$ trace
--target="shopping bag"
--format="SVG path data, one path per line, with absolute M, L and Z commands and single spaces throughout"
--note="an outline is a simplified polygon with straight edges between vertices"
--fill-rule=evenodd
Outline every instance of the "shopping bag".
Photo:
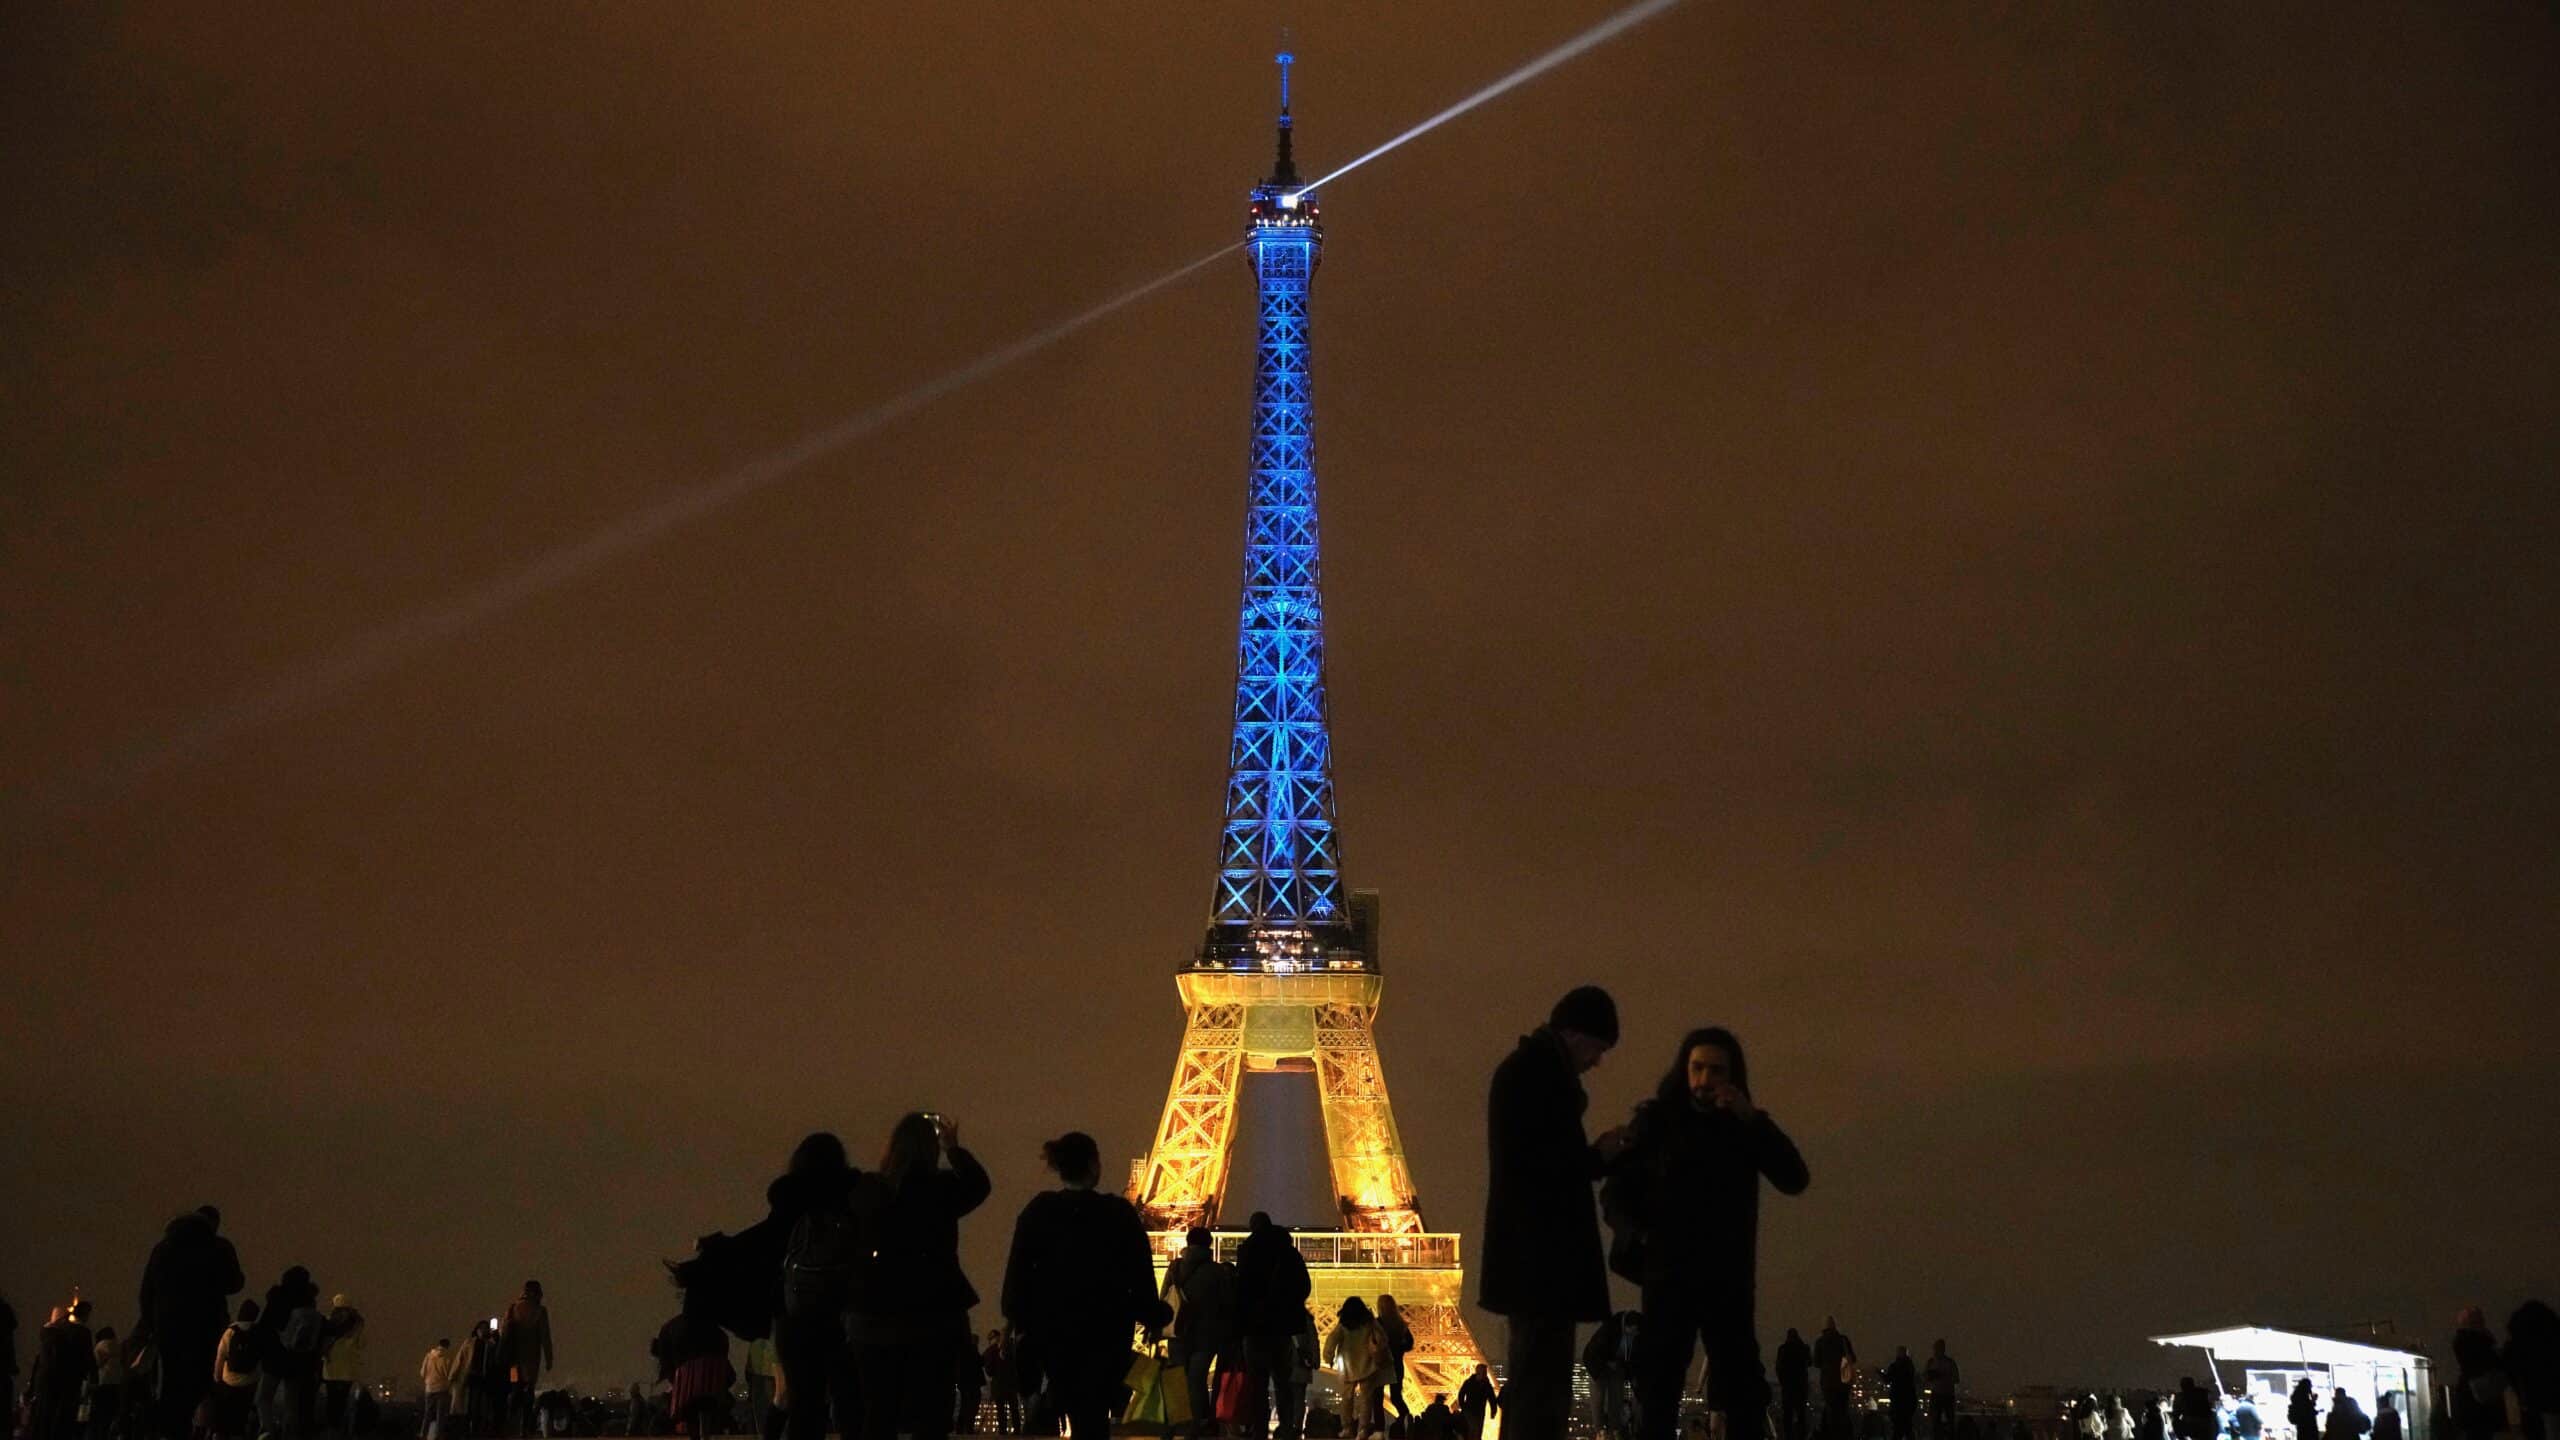
M 1238 1424 L 1243 1422 L 1245 1405 L 1246 1377 L 1242 1369 L 1221 1370 L 1217 1385 L 1214 1408 L 1215 1419 L 1222 1424 Z
M 1159 1354 L 1142 1355 L 1133 1362 L 1124 1381 L 1132 1393 L 1122 1418 L 1125 1425 L 1142 1432 L 1159 1432 L 1190 1423 L 1192 1416 L 1186 1375 L 1181 1367 L 1170 1364 Z

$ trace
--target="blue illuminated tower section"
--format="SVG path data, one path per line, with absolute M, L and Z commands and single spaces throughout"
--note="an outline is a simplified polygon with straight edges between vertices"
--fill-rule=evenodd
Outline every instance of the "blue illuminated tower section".
M 1355 920 L 1341 875 L 1324 670 L 1324 625 L 1310 371 L 1309 296 L 1323 241 L 1315 198 L 1304 191 L 1292 159 L 1287 69 L 1293 57 L 1282 54 L 1276 162 L 1270 176 L 1251 190 L 1246 253 L 1259 290 L 1251 459 L 1234 721 L 1215 907 L 1201 956 L 1205 965 L 1285 971 L 1367 964 L 1364 926 Z

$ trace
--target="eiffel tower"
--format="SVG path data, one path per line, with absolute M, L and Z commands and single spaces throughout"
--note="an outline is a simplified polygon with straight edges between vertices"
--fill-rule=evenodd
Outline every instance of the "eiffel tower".
M 1376 893 L 1343 891 L 1323 665 L 1323 626 L 1310 382 L 1309 291 L 1323 241 L 1317 204 L 1292 164 L 1288 53 L 1281 54 L 1276 167 L 1251 193 L 1246 253 L 1260 290 L 1254 413 L 1233 736 L 1214 910 L 1200 952 L 1176 979 L 1187 1017 L 1181 1052 L 1152 1152 L 1133 1166 L 1130 1194 L 1154 1230 L 1160 1274 L 1193 1226 L 1211 1227 L 1227 1259 L 1243 1232 L 1220 1228 L 1241 1083 L 1247 1071 L 1311 1072 L 1318 1089 L 1340 1228 L 1297 1233 L 1312 1275 L 1317 1323 L 1328 1330 L 1342 1298 L 1394 1294 L 1416 1336 L 1405 1364 L 1410 1395 L 1453 1392 L 1481 1358 L 1462 1318 L 1459 1236 L 1425 1226 L 1388 1098 L 1374 1031 L 1382 990 Z

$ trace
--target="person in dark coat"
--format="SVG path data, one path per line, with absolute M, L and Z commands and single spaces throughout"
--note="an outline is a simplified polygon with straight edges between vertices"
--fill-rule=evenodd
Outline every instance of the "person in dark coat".
M 1215 1259 L 1213 1234 L 1203 1226 L 1189 1229 L 1183 1251 L 1168 1267 L 1161 1293 L 1176 1310 L 1169 1334 L 1168 1360 L 1182 1368 L 1190 1402 L 1193 1434 L 1207 1436 L 1218 1432 L 1212 1376 L 1232 1366 L 1239 1349 L 1238 1302 L 1235 1266 Z
M 1746 1057 L 1736 1036 L 1712 1026 L 1685 1035 L 1653 1098 L 1638 1109 L 1626 1148 L 1613 1164 L 1605 1196 L 1607 1209 L 1641 1232 L 1642 1324 L 1636 1381 L 1646 1440 L 1668 1440 L 1676 1433 L 1682 1382 L 1700 1340 L 1709 1355 L 1710 1401 L 1727 1419 L 1727 1440 L 1761 1440 L 1767 1404 L 1755 1328 L 1757 1224 L 1762 1181 L 1791 1196 L 1809 1185 L 1808 1169 L 1793 1143 L 1751 1096 Z
M 953 1419 L 955 1351 L 968 1340 L 968 1311 L 980 1301 L 959 1261 L 959 1221 L 984 1203 L 992 1188 L 987 1172 L 959 1142 L 956 1124 L 940 1117 L 910 1112 L 895 1125 L 879 1170 L 864 1177 L 853 1192 L 851 1206 L 867 1256 L 852 1292 L 856 1368 L 863 1393 L 863 1440 L 891 1440 L 902 1430 L 920 1440 L 945 1440 Z
M 692 1257 L 667 1267 L 692 1309 L 745 1341 L 772 1336 L 780 1382 L 789 1395 L 785 1425 L 787 1440 L 820 1440 L 828 1433 L 831 1407 L 838 1434 L 859 1436 L 862 1412 L 849 1335 L 850 1275 L 801 1273 L 791 1284 L 791 1247 L 795 1236 L 814 1237 L 821 1227 L 803 1225 L 813 1214 L 851 1231 L 850 1199 L 860 1174 L 849 1163 L 841 1140 L 830 1132 L 813 1132 L 796 1146 L 785 1172 L 767 1187 L 768 1216 L 738 1233 L 702 1236 Z
M 154 1433 L 162 1437 L 185 1437 L 190 1431 L 196 1411 L 213 1383 L 213 1353 L 229 1320 L 231 1298 L 247 1284 L 233 1244 L 219 1234 L 220 1212 L 209 1204 L 171 1220 L 148 1256 L 140 1284 L 137 1339 L 151 1341 L 159 1350 L 161 1382 L 151 1413 Z
M 1102 1171 L 1099 1148 L 1088 1134 L 1073 1131 L 1044 1145 L 1044 1158 L 1064 1184 L 1034 1197 L 1017 1217 L 999 1303 L 1008 1323 L 1021 1334 L 1049 1389 L 1053 1404 L 1080 1437 L 1107 1437 L 1128 1360 L 1131 1329 L 1141 1324 L 1159 1328 L 1170 1321 L 1170 1310 L 1156 1294 L 1152 1258 L 1143 1221 L 1125 1197 L 1097 1190 Z
M 1500 1412 L 1499 1396 L 1486 1366 L 1480 1363 L 1469 1378 L 1461 1385 L 1458 1395 L 1460 1430 L 1465 1440 L 1481 1440 L 1488 1416 Z
M 77 1440 L 81 1429 L 77 1413 L 83 1392 L 96 1370 L 95 1337 L 84 1322 L 88 1306 L 83 1300 L 66 1307 L 58 1307 L 37 1337 L 31 1376 L 29 1410 L 31 1440 Z
M 1805 1428 L 1809 1403 L 1810 1373 L 1813 1361 L 1811 1350 L 1795 1328 L 1790 1327 L 1775 1353 L 1776 1382 L 1781 1404 L 1783 1440 L 1806 1440 Z
M 1905 1347 L 1897 1346 L 1894 1358 L 1883 1370 L 1893 1440 L 1912 1440 L 1918 1399 L 1917 1370 Z
M 2542 1300 L 2528 1300 L 2511 1313 L 2508 1324 L 2508 1339 L 2501 1353 L 2502 1366 L 2517 1397 L 2527 1440 L 2560 1440 L 2560 1311 Z M 2376 1417 L 2376 1440 L 2382 1440 L 2381 1416 Z
M 2317 1440 L 2321 1433 L 2316 1399 L 2309 1380 L 2305 1378 L 2299 1380 L 2290 1395 L 2287 1416 L 2296 1440 Z
M 1823 1398 L 1822 1433 L 1826 1440 L 1851 1440 L 1850 1402 L 1851 1384 L 1858 1361 L 1853 1341 L 1837 1328 L 1835 1317 L 1826 1317 L 1825 1325 L 1814 1343 L 1814 1357 L 1816 1377 Z
M 1281 1399 L 1276 1440 L 1298 1440 L 1305 1406 L 1286 1404 L 1298 1332 L 1305 1325 L 1312 1282 L 1303 1257 L 1287 1229 L 1276 1224 L 1267 1213 L 1257 1211 L 1249 1218 L 1247 1235 L 1236 1250 L 1236 1317 L 1244 1354 L 1246 1376 L 1242 1433 L 1256 1438 L 1265 1434 L 1275 1396 Z
M 1613 1129 L 1596 1143 L 1586 1138 L 1582 1116 L 1589 1102 L 1578 1077 L 1598 1064 L 1619 1037 L 1615 1002 L 1597 986 L 1572 990 L 1554 1006 L 1547 1024 L 1525 1037 L 1493 1074 L 1488 1104 L 1489 1172 L 1478 1303 L 1508 1320 L 1508 1389 L 1504 1429 L 1512 1440 L 1562 1440 L 1572 1403 L 1570 1383 L 1576 1324 L 1604 1319 L 1612 1309 L 1592 1188 L 1625 1140 Z
M 2454 1425 L 2469 1440 L 2484 1440 L 2504 1428 L 2504 1395 L 2506 1380 L 2497 1342 L 2480 1307 L 2472 1306 L 2459 1311 L 2451 1346 L 2456 1366 L 2451 1408 Z

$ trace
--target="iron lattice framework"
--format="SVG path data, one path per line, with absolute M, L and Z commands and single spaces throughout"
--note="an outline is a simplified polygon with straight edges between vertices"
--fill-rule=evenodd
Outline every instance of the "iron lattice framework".
M 1285 54 L 1276 167 L 1251 193 L 1247 254 L 1260 289 L 1252 443 L 1233 734 L 1215 903 L 1200 954 L 1178 983 L 1187 1016 L 1182 1051 L 1151 1153 L 1133 1167 L 1130 1193 L 1157 1232 L 1161 1269 L 1191 1226 L 1216 1227 L 1225 1194 L 1242 1078 L 1249 1069 L 1311 1072 L 1318 1091 L 1340 1230 L 1299 1232 L 1309 1260 L 1320 1326 L 1348 1295 L 1395 1294 L 1417 1336 L 1406 1370 L 1416 1393 L 1453 1392 L 1480 1357 L 1460 1312 L 1463 1284 L 1456 1235 L 1426 1231 L 1390 1106 L 1374 1030 L 1381 993 L 1376 895 L 1344 891 L 1337 832 L 1326 694 L 1310 365 L 1309 295 L 1323 240 L 1316 206 L 1293 168 Z

